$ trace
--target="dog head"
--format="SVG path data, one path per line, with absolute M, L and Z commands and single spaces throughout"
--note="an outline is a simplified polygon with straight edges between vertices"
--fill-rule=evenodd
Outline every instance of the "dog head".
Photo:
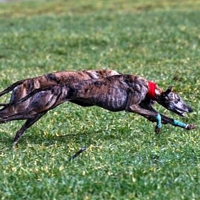
M 172 86 L 170 86 L 166 91 L 162 92 L 160 97 L 158 101 L 158 103 L 167 109 L 183 117 L 186 113 L 192 112 L 193 110 L 190 106 L 185 103 L 180 96 L 172 91 Z

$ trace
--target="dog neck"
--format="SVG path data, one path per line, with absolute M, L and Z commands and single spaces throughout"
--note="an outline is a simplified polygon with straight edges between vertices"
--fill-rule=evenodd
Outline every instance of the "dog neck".
M 153 100 L 157 100 L 161 95 L 163 91 L 163 90 L 160 89 L 157 85 L 157 84 L 151 81 L 148 81 L 148 93 L 147 94 L 148 98 L 152 99 Z

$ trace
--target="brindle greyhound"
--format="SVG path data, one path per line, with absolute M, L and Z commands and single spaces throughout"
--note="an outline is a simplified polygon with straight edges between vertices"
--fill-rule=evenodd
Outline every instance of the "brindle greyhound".
M 191 112 L 192 108 L 185 103 L 178 94 L 175 94 L 170 87 L 165 92 L 153 82 L 149 82 L 143 78 L 133 75 L 116 75 L 96 80 L 89 80 L 68 84 L 63 84 L 45 88 L 40 88 L 35 90 L 20 100 L 16 103 L 6 105 L 0 111 L 0 123 L 3 123 L 14 120 L 27 120 L 25 123 L 17 132 L 14 139 L 14 144 L 17 143 L 25 131 L 50 110 L 67 101 L 75 103 L 81 106 L 98 106 L 108 110 L 116 112 L 126 110 L 124 111 L 137 113 L 151 121 L 156 123 L 155 131 L 159 132 L 163 123 L 164 124 L 168 123 L 174 126 L 181 127 L 188 130 L 194 129 L 195 125 L 183 123 L 158 113 L 152 106 L 152 101 L 155 101 L 166 108 L 182 116 L 186 113 Z M 25 107 L 21 106 L 25 101 Z M 21 108 L 20 112 L 18 109 L 19 105 Z
M 59 84 L 70 84 L 79 81 L 91 79 L 97 79 L 119 74 L 119 73 L 113 70 L 105 69 L 101 69 L 103 70 L 93 70 L 73 71 L 62 71 L 53 73 L 45 74 L 41 76 L 25 79 L 16 82 L 12 84 L 1 92 L 0 93 L 0 97 L 12 91 L 11 97 L 10 99 L 10 103 L 13 104 L 17 102 L 21 99 L 29 94 L 36 89 L 40 88 L 41 89 Z M 29 101 L 24 102 L 24 103 L 17 106 L 16 109 L 19 111 L 28 105 L 30 98 Z M 0 106 L 8 105 L 4 103 L 5 104 L 0 103 Z

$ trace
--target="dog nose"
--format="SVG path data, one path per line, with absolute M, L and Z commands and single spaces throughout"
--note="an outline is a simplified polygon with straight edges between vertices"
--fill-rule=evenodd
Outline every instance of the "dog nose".
M 190 107 L 188 107 L 188 112 L 193 112 L 193 109 Z

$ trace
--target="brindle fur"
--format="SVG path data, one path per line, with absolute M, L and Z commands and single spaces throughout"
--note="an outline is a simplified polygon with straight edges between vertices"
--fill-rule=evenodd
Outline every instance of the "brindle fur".
M 81 81 L 76 83 L 66 84 L 62 84 L 45 88 L 44 89 L 40 88 L 35 90 L 17 103 L 6 106 L 0 110 L 0 123 L 3 123 L 14 120 L 27 120 L 20 130 L 18 130 L 14 139 L 14 145 L 18 142 L 25 130 L 32 125 L 50 110 L 67 101 L 77 103 L 82 106 L 98 106 L 108 110 L 116 112 L 125 110 L 125 111 L 139 114 L 151 121 L 156 122 L 157 111 L 152 108 L 152 99 L 149 99 L 148 94 L 148 83 L 145 79 L 138 76 L 130 75 L 114 75 L 116 76 L 107 77 L 102 79 Z M 160 88 L 156 87 L 156 96 L 154 100 L 165 107 L 170 109 L 173 111 L 169 106 L 171 99 L 169 99 L 169 95 L 174 94 L 170 89 L 164 92 Z M 166 124 L 168 123 L 173 125 L 174 119 L 168 117 L 164 115 L 161 115 L 162 123 Z M 191 108 L 184 103 L 185 111 L 183 112 L 190 112 Z M 188 125 L 187 128 L 189 130 L 194 128 L 194 125 Z M 22 108 L 19 112 L 18 107 Z M 26 105 L 25 107 L 20 104 Z
M 48 87 L 54 86 L 60 84 L 70 84 L 81 80 L 96 79 L 102 78 L 110 76 L 119 74 L 119 73 L 113 70 L 106 69 L 104 70 L 93 70 L 73 71 L 64 71 L 46 74 L 38 77 L 30 78 L 18 81 L 14 83 L 5 89 L 1 92 L 0 93 L 0 97 L 11 91 L 13 91 L 12 92 L 9 104 L 13 104 L 17 103 L 20 100 L 29 94 L 36 89 L 40 88 L 41 89 Z M 27 101 L 22 104 L 18 105 L 18 107 L 16 107 L 16 112 L 18 112 L 29 104 L 30 98 L 29 101 Z M 1 103 L 0 106 L 7 106 L 8 104 L 4 103 Z

